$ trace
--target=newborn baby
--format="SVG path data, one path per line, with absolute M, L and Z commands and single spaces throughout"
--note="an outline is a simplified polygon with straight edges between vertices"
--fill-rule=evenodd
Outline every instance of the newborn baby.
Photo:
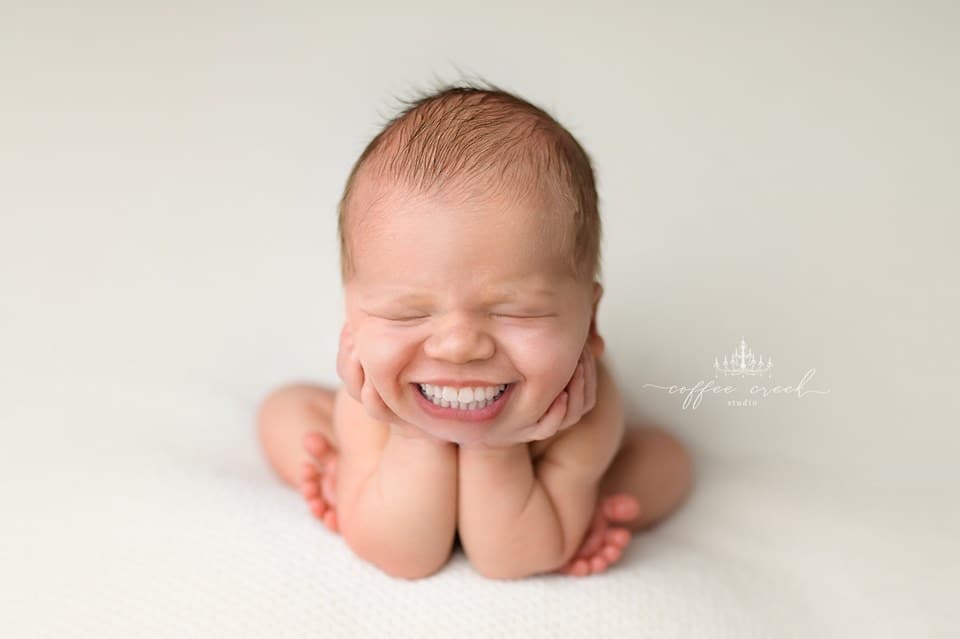
M 540 108 L 497 88 L 449 87 L 413 101 L 374 138 L 353 167 L 340 206 L 341 267 L 346 309 L 336 370 L 345 384 L 336 391 L 312 385 L 291 385 L 272 392 L 259 407 L 258 434 L 266 457 L 279 476 L 302 492 L 313 514 L 342 536 L 352 551 L 390 575 L 411 579 L 432 575 L 447 562 L 458 541 L 475 570 L 488 577 L 506 579 L 551 572 L 581 576 L 601 572 L 619 559 L 633 532 L 650 526 L 678 507 L 691 487 L 691 464 L 683 445 L 661 429 L 625 425 L 621 394 L 603 360 L 604 342 L 597 330 L 596 311 L 604 289 L 599 282 L 600 223 L 593 171 L 587 155 L 571 134 Z

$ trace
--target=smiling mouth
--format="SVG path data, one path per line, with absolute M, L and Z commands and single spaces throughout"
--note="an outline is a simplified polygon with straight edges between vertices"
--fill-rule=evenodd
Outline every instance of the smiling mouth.
M 436 406 L 443 408 L 449 408 L 459 410 L 481 410 L 499 402 L 512 384 L 502 384 L 500 390 L 492 398 L 463 403 L 456 401 L 449 401 L 429 395 L 425 392 L 423 385 L 417 384 L 416 386 L 422 397 Z

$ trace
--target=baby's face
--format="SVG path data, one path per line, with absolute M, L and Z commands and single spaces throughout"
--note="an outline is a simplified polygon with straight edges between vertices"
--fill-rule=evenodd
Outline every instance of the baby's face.
M 479 443 L 490 437 L 500 439 L 539 420 L 569 381 L 587 340 L 599 285 L 575 280 L 564 271 L 563 260 L 541 210 L 521 207 L 507 200 L 466 207 L 423 196 L 407 198 L 398 193 L 378 202 L 377 213 L 366 213 L 368 225 L 355 226 L 353 249 L 356 276 L 346 285 L 346 310 L 360 364 L 386 404 L 399 418 L 440 439 L 460 443 Z M 427 406 L 419 384 L 439 382 L 449 386 L 492 386 L 511 384 L 490 418 L 470 421 Z

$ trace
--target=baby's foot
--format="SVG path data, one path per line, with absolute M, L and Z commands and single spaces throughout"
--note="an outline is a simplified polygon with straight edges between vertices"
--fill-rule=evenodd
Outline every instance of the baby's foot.
M 562 574 L 580 576 L 600 573 L 619 560 L 624 549 L 632 538 L 632 532 L 629 528 L 609 526 L 613 522 L 629 522 L 638 516 L 640 512 L 639 502 L 634 496 L 627 493 L 620 493 L 600 498 L 597 503 L 593 520 L 585 535 L 580 548 L 567 564 L 555 572 Z
M 304 435 L 302 445 L 311 458 L 302 465 L 300 490 L 314 516 L 321 520 L 332 532 L 339 532 L 335 506 L 335 496 L 337 453 L 320 432 L 310 432 Z

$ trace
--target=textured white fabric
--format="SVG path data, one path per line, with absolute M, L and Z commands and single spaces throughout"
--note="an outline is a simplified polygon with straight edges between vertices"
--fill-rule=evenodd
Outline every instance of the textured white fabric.
M 765 456 L 698 457 L 698 489 L 686 508 L 662 526 L 636 537 L 622 563 L 606 574 L 585 579 L 548 576 L 513 582 L 488 581 L 474 573 L 460 553 L 437 575 L 415 583 L 392 579 L 353 556 L 342 540 L 310 517 L 300 497 L 268 472 L 255 446 L 251 422 L 254 405 L 226 389 L 131 375 L 102 376 L 88 370 L 79 379 L 51 378 L 47 404 L 4 415 L 6 425 L 16 418 L 21 428 L 0 447 L 1 492 L 6 514 L 2 547 L 4 627 L 19 637 L 351 637 L 542 636 L 689 637 L 936 636 L 937 616 L 949 611 L 948 585 L 958 574 L 940 561 L 952 555 L 955 537 L 915 519 L 890 487 L 851 482 L 848 475 Z

